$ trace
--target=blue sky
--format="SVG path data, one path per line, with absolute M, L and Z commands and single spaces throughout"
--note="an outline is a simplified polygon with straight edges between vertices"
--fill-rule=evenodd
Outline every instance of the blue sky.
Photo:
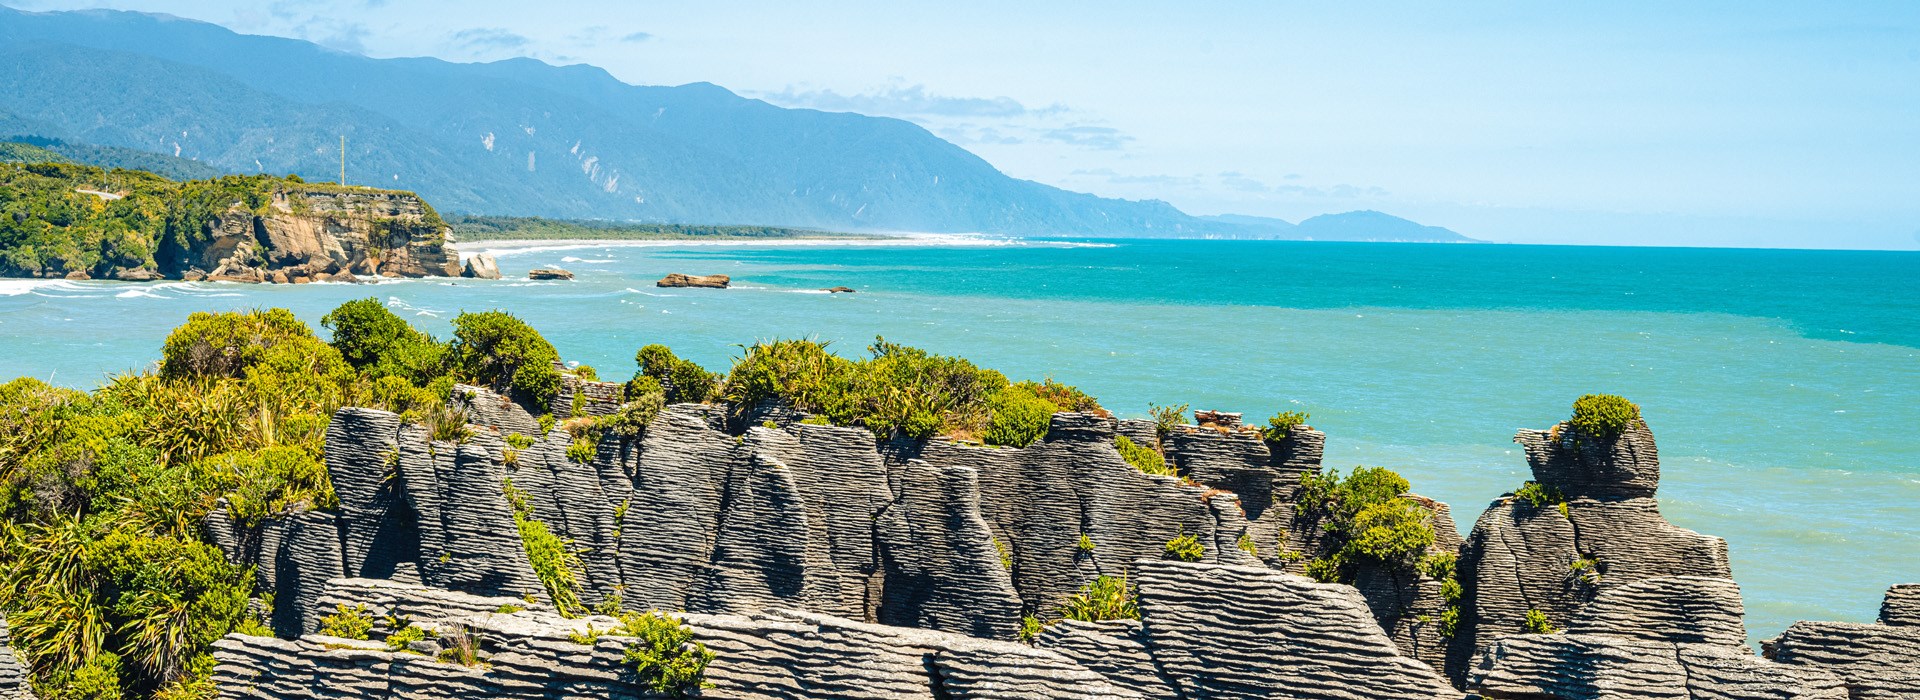
M 1920 3 L 1540 3 L 1018 2 L 657 2 L 328 0 L 264 3 L 229 0 L 32 0 L 14 5 L 36 10 L 106 7 L 163 12 L 220 23 L 237 31 L 295 37 L 379 57 L 428 55 L 466 62 L 526 55 L 558 63 L 587 62 L 639 85 L 709 81 L 777 104 L 902 117 L 966 147 L 1015 176 L 1108 196 L 1165 199 L 1194 214 L 1239 213 L 1298 218 L 1371 207 L 1494 241 L 1920 249 Z

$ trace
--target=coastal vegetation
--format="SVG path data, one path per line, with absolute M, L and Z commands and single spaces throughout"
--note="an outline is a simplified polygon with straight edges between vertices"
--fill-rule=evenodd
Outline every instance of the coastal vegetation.
M 228 633 L 267 634 L 260 622 L 274 601 L 206 539 L 201 523 L 217 508 L 248 527 L 303 510 L 339 507 L 323 458 L 328 419 L 341 406 L 380 406 L 427 427 L 434 440 L 465 441 L 472 431 L 453 394 L 456 383 L 492 387 L 537 412 L 544 426 L 564 426 L 587 460 L 602 436 L 637 437 L 668 402 L 725 400 L 741 411 L 769 400 L 811 413 L 810 422 L 865 428 L 879 440 L 936 437 L 1022 447 L 1043 438 L 1054 411 L 1105 412 L 1091 395 L 1050 379 L 1017 382 L 967 361 L 877 338 L 858 358 L 844 358 L 814 340 L 769 341 L 748 346 L 725 373 L 710 371 L 658 344 L 640 348 L 622 410 L 603 417 L 551 415 L 562 380 L 589 374 L 560 368 L 558 351 L 526 322 L 500 310 L 464 313 L 452 319 L 453 337 L 442 340 L 414 328 L 375 298 L 345 302 L 320 319 L 321 335 L 285 309 L 195 314 L 166 338 L 151 369 L 119 375 L 92 392 L 61 389 L 27 377 L 0 386 L 0 574 L 0 608 L 11 625 L 12 639 L 41 698 L 210 698 L 211 643 Z M 1315 506 L 1347 521 L 1355 553 L 1388 558 L 1406 547 L 1398 524 L 1414 513 L 1389 503 L 1406 486 L 1369 471 L 1343 479 L 1330 475 Z M 544 594 L 566 615 L 587 614 L 575 546 L 546 525 L 529 497 L 508 481 L 501 486 Z M 700 654 L 662 627 L 628 662 L 663 693 L 697 680 Z M 1101 577 L 1068 603 L 1059 615 L 1092 620 L 1136 616 L 1125 580 Z M 322 624 L 342 637 L 372 633 L 365 611 L 341 608 Z M 1169 470 L 1155 447 L 1116 442 L 1143 471 Z M 1169 557 L 1204 558 L 1205 545 L 1185 534 L 1168 544 Z M 503 436 L 511 453 L 533 447 L 536 437 L 515 433 Z M 451 662 L 478 662 L 475 653 L 453 644 Z M 996 551 L 1010 566 L 1015 543 L 994 540 Z M 1080 550 L 1091 553 L 1093 541 L 1082 535 Z
M 877 236 L 799 228 L 763 226 L 648 223 L 510 216 L 459 214 L 446 217 L 458 239 L 464 241 L 495 240 L 698 240 L 731 239 L 756 240 L 808 238 L 869 239 Z
M 1307 574 L 1324 582 L 1350 582 L 1357 564 L 1374 563 L 1398 567 L 1414 565 L 1436 540 L 1431 511 L 1406 495 L 1411 485 L 1405 478 L 1387 468 L 1359 466 L 1343 478 L 1335 469 L 1322 474 L 1303 473 L 1296 508 L 1299 515 L 1317 519 L 1328 536 L 1329 553 L 1306 564 Z
M 1588 394 L 1577 399 L 1573 405 L 1573 414 L 1567 423 L 1580 434 L 1596 438 L 1609 439 L 1617 437 L 1626 431 L 1640 416 L 1639 407 L 1623 397 L 1605 394 Z
M 153 272 L 178 267 L 185 254 L 207 243 L 220 216 L 235 208 L 264 215 L 276 196 L 291 193 L 367 192 L 372 190 L 304 182 L 296 176 L 228 175 L 203 180 L 175 181 L 141 170 L 100 168 L 63 162 L 0 162 L 0 276 L 40 277 L 80 272 L 99 279 L 132 269 Z M 429 206 L 422 225 L 438 231 L 443 224 Z M 9 153 L 32 153 L 12 145 Z M 288 206 L 298 207 L 296 197 Z

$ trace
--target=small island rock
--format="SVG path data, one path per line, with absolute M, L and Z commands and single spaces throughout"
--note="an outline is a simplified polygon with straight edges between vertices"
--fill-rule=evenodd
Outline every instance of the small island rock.
M 533 280 L 572 280 L 574 276 L 571 272 L 558 268 L 537 268 L 529 271 L 528 275 L 528 279 Z
M 489 253 L 480 253 L 473 256 L 466 261 L 462 274 L 463 277 L 478 279 L 498 279 L 502 278 L 496 259 Z
M 690 287 L 713 288 L 727 288 L 730 283 L 730 277 L 726 275 L 708 275 L 702 276 L 677 273 L 671 273 L 657 282 L 656 287 Z
M 857 291 L 852 288 L 843 286 L 837 286 L 822 290 L 831 293 L 853 293 Z

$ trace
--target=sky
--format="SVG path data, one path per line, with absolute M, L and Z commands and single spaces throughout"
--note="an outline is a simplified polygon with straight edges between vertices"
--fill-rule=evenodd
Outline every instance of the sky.
M 959 3 L 866 2 L 479 0 L 14 0 L 30 11 L 106 7 L 166 13 L 218 23 L 240 32 L 294 37 L 376 57 L 433 56 L 459 62 L 528 56 L 554 63 L 592 63 L 635 85 L 710 82 L 776 104 L 904 118 L 980 155 L 1009 175 L 1105 196 L 1165 200 L 1194 214 L 1239 213 L 1299 220 L 1322 213 L 1374 208 L 1486 240 L 1537 243 L 1920 249 L 1920 2 L 1785 3 L 1745 2 L 1490 3 L 1007 1 Z

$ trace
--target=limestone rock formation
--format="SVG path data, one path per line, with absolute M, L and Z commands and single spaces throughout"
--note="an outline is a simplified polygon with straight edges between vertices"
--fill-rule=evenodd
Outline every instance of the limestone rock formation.
M 478 279 L 501 279 L 501 275 L 497 261 L 491 253 L 478 253 L 467 259 L 461 274 L 462 277 Z
M 299 282 L 333 278 L 343 273 L 397 277 L 455 276 L 460 273 L 459 257 L 448 237 L 450 230 L 417 196 L 403 192 L 310 186 L 306 191 L 277 190 L 262 214 L 238 205 L 223 213 L 185 249 L 159 251 L 160 272 L 175 278 L 249 282 Z
M 574 277 L 573 273 L 563 269 L 557 268 L 536 268 L 529 271 L 528 275 L 528 279 L 533 280 L 572 280 Z
M 1920 698 L 1920 620 L 1915 619 L 1915 591 L 1920 590 L 1920 584 L 1901 584 L 1893 587 L 1886 596 L 1878 624 L 1803 621 L 1793 624 L 1779 636 L 1765 643 L 1766 657 L 1785 665 L 1833 673 L 1840 678 L 1851 698 L 1858 700 L 1883 700 Z
M 1457 645 L 1448 663 L 1456 678 L 1463 674 L 1468 657 L 1502 638 L 1523 631 L 1529 611 L 1537 611 L 1556 627 L 1567 627 L 1595 597 L 1612 588 L 1663 577 L 1702 577 L 1732 581 L 1725 541 L 1670 525 L 1661 515 L 1653 494 L 1658 482 L 1659 466 L 1653 439 L 1644 422 L 1636 420 L 1624 435 L 1607 441 L 1579 435 L 1564 423 L 1549 431 L 1521 431 L 1515 439 L 1524 446 L 1536 482 L 1563 495 L 1566 502 L 1537 504 L 1510 495 L 1494 503 L 1480 516 L 1461 553 L 1460 576 L 1468 604 L 1461 626 L 1470 643 Z
M 32 700 L 35 696 L 29 683 L 26 666 L 15 655 L 11 647 L 7 623 L 5 617 L 0 617 L 0 700 Z
M 671 273 L 656 282 L 656 287 L 689 287 L 712 288 L 727 288 L 730 283 L 730 276 L 718 274 L 712 275 L 689 275 L 681 273 Z

